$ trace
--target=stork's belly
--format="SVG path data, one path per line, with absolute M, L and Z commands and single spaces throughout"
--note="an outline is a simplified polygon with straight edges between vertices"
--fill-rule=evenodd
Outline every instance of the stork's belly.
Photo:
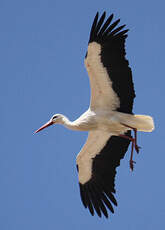
M 98 129 L 111 133 L 114 135 L 118 135 L 123 134 L 129 130 L 129 128 L 123 125 L 119 122 L 116 121 L 112 119 L 107 119 L 109 120 L 106 120 L 99 122 L 98 127 Z
M 113 134 L 114 135 L 124 134 L 129 128 L 123 126 L 118 124 L 113 124 L 109 126 L 101 126 L 99 129 Z

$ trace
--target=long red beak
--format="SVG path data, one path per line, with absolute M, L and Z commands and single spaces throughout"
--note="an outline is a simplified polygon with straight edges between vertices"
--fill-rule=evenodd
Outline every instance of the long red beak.
M 49 126 L 53 125 L 53 121 L 50 121 L 48 122 L 42 126 L 37 130 L 34 132 L 37 133 L 45 128 L 49 127 Z

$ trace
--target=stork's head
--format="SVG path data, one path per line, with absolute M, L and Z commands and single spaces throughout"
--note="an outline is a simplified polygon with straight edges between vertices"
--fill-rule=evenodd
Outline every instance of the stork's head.
M 63 124 L 63 122 L 64 116 L 61 114 L 57 114 L 53 115 L 49 121 L 42 126 L 37 130 L 34 132 L 37 133 L 45 128 L 46 128 L 54 124 Z
M 63 121 L 64 115 L 60 114 L 54 114 L 51 118 L 50 120 L 54 123 L 52 124 L 58 124 L 56 123 L 61 124 L 63 123 Z

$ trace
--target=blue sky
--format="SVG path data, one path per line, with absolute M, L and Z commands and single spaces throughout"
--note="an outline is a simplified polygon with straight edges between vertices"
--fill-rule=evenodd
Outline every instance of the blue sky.
M 7 230 L 46 230 L 58 229 L 62 230 L 69 229 L 125 229 L 130 230 L 143 229 L 147 230 L 158 229 L 164 229 L 165 223 L 165 196 L 164 169 L 165 162 L 164 139 L 164 87 L 165 83 L 164 62 L 165 46 L 164 5 L 163 1 L 134 1 L 130 0 L 94 1 L 57 1 L 49 0 L 45 1 L 33 0 L 26 1 L 18 0 L 0 0 L 0 75 L 1 79 L 0 90 L 0 103 L 1 107 L 0 120 L 1 133 L 0 144 L 1 148 L 0 155 L 0 230 Z M 132 68 L 137 97 L 134 106 L 134 113 L 151 115 L 155 118 L 156 130 L 152 133 L 138 133 L 139 144 L 142 148 L 139 155 L 135 155 L 136 164 L 134 172 L 130 173 L 128 161 L 130 154 L 130 148 L 117 171 L 116 184 L 118 206 L 108 220 L 104 218 L 92 217 L 82 205 L 80 200 L 77 173 L 75 163 L 76 155 L 80 150 L 86 139 L 87 133 L 70 131 L 60 126 L 52 127 L 36 135 L 32 133 L 45 122 L 55 113 L 63 113 L 73 120 L 86 110 L 89 104 L 90 92 L 88 77 L 83 63 L 88 41 L 91 24 L 97 11 L 102 13 L 105 9 L 108 14 L 114 13 L 116 18 L 121 17 L 121 24 L 126 24 L 130 30 L 126 45 L 127 49 L 127 57 Z

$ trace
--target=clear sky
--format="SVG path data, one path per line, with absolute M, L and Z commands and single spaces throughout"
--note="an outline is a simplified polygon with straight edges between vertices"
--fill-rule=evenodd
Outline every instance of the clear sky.
M 0 147 L 0 230 L 40 230 L 93 229 L 98 230 L 102 229 L 149 230 L 156 229 L 163 230 L 165 225 L 165 182 L 164 117 L 165 111 L 164 107 L 165 63 L 165 24 L 164 13 L 165 5 L 162 1 L 148 0 L 144 1 L 120 0 L 103 1 L 97 0 L 93 1 L 35 0 L 0 0 L 0 7 L 0 103 L 1 107 L 0 120 L 0 128 L 1 132 Z M 141 148 L 139 155 L 135 155 L 136 163 L 134 173 L 130 172 L 128 162 L 130 154 L 129 150 L 117 171 L 116 184 L 118 206 L 108 220 L 104 218 L 92 217 L 82 205 L 80 199 L 75 159 L 86 139 L 87 133 L 70 131 L 60 126 L 55 126 L 35 135 L 32 133 L 49 119 L 55 113 L 63 113 L 73 120 L 86 110 L 89 104 L 90 92 L 88 77 L 83 63 L 92 22 L 97 10 L 101 13 L 105 10 L 109 14 L 114 13 L 116 18 L 121 17 L 121 24 L 126 24 L 130 30 L 126 45 L 129 62 L 133 72 L 133 76 L 137 98 L 134 105 L 134 113 L 151 115 L 155 118 L 156 130 L 152 133 L 138 133 L 138 141 Z

